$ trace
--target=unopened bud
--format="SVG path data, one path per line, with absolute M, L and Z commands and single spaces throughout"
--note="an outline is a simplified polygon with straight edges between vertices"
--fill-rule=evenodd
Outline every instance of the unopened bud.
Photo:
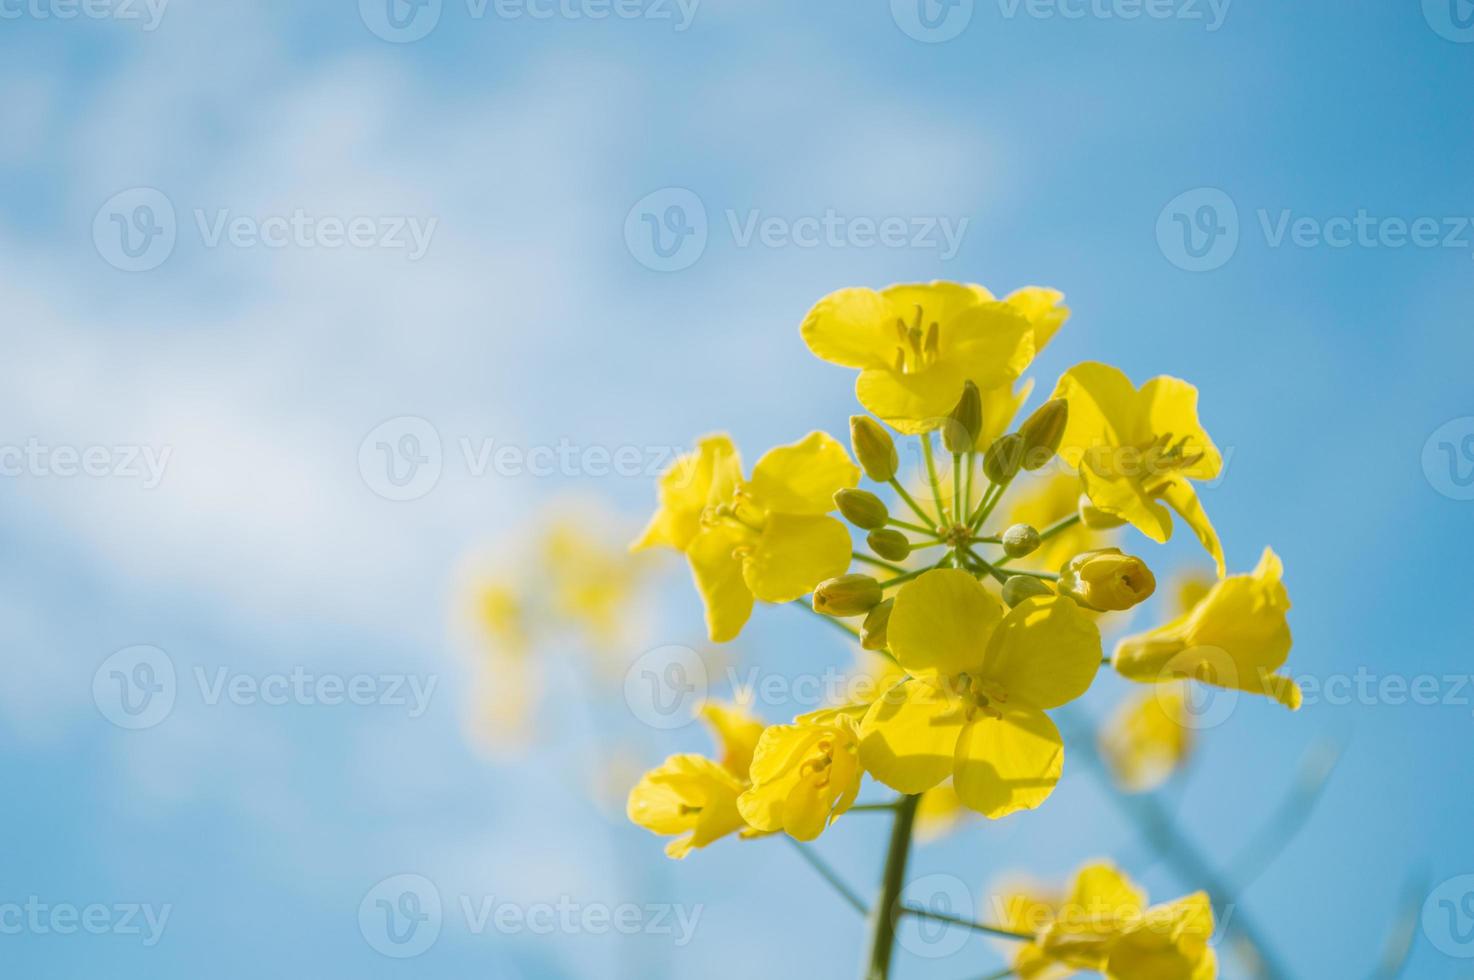
M 812 599 L 812 607 L 816 612 L 837 617 L 857 616 L 866 613 L 879 604 L 882 598 L 882 589 L 878 581 L 870 576 L 862 574 L 847 574 L 823 581 L 815 588 Z
M 977 386 L 970 380 L 965 382 L 962 397 L 943 425 L 943 443 L 948 452 L 957 454 L 973 450 L 978 435 L 981 430 L 982 416 L 981 399 Z
M 1032 471 L 1041 468 L 1054 456 L 1058 449 L 1068 421 L 1068 404 L 1065 399 L 1057 398 L 1045 403 L 1037 409 L 1023 422 L 1018 431 L 1023 440 L 1023 468 Z
M 1009 577 L 1004 583 L 1001 591 L 1004 602 L 1011 607 L 1015 606 L 1029 598 L 1054 594 L 1049 585 L 1035 577 L 1027 575 L 1015 575 Z
M 885 650 L 888 644 L 887 629 L 894 599 L 887 599 L 872 608 L 866 616 L 863 622 L 860 635 L 861 648 L 874 651 Z
M 1151 596 L 1156 586 L 1154 575 L 1140 558 L 1123 554 L 1119 549 L 1109 548 L 1080 554 L 1073 558 L 1062 568 L 1058 587 L 1060 595 L 1067 595 L 1083 605 L 1096 610 L 1122 611 L 1131 608 Z
M 1081 495 L 1078 505 L 1082 523 L 1086 527 L 1093 530 L 1107 530 L 1121 527 L 1127 522 L 1123 519 L 1107 513 L 1094 505 L 1087 496 Z
M 854 455 L 869 478 L 878 483 L 885 483 L 894 478 L 899 468 L 899 456 L 890 434 L 877 422 L 868 416 L 857 415 L 850 418 L 851 443 Z
M 984 456 L 983 470 L 985 475 L 993 484 L 1000 485 L 1007 483 L 1017 474 L 1021 463 L 1023 440 L 1019 433 L 1011 433 L 1000 437 L 989 447 Z
M 874 494 L 864 490 L 849 488 L 835 492 L 834 500 L 840 512 L 849 522 L 862 529 L 870 530 L 884 527 L 889 517 L 887 506 Z
M 1035 528 L 1028 524 L 1020 523 L 1011 526 L 1005 530 L 1001 537 L 1002 548 L 1009 557 L 1016 558 L 1025 556 L 1036 550 L 1040 544 L 1040 534 Z
M 867 541 L 872 551 L 880 557 L 893 561 L 901 561 L 909 556 L 911 549 L 911 544 L 903 533 L 895 529 L 885 528 L 870 531 L 867 537 Z

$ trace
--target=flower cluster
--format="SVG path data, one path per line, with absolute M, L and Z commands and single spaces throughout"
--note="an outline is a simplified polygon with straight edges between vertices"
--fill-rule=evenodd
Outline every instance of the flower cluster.
M 885 658 L 890 677 L 875 697 L 771 725 L 727 719 L 723 760 L 678 754 L 644 777 L 629 797 L 629 818 L 659 835 L 681 835 L 668 851 L 677 858 L 730 834 L 786 833 L 801 841 L 813 840 L 855 803 L 866 775 L 903 795 L 895 807 L 914 816 L 922 793 L 941 811 L 961 806 L 993 820 L 1044 805 L 1063 775 L 1065 743 L 1051 713 L 1084 696 L 1105 664 L 1125 679 L 1153 686 L 1147 704 L 1124 709 L 1117 739 L 1102 742 L 1103 756 L 1132 790 L 1155 786 L 1191 746 L 1180 714 L 1189 684 L 1211 685 L 1264 695 L 1294 710 L 1300 701 L 1294 681 L 1279 673 L 1291 647 L 1281 563 L 1271 550 L 1249 575 L 1228 576 L 1222 545 L 1193 484 L 1218 478 L 1224 458 L 1200 423 L 1194 386 L 1164 375 L 1137 386 L 1114 367 L 1089 361 L 1064 372 L 1049 398 L 1018 422 L 1034 385 L 1023 374 L 1070 316 L 1058 291 L 1029 287 L 999 299 L 981 286 L 939 282 L 837 291 L 820 300 L 801 322 L 801 339 L 818 358 L 858 372 L 854 394 L 866 413 L 852 417 L 848 447 L 818 431 L 762 454 L 748 475 L 729 436 L 706 435 L 660 479 L 658 509 L 634 548 L 666 547 L 684 553 L 704 605 L 710 638 L 720 643 L 737 637 L 759 603 L 798 603 L 850 632 L 861 646 Z M 1118 909 L 1087 922 L 1056 916 L 1032 929 L 1022 958 L 1122 976 L 1213 977 L 1212 913 L 1201 895 L 1152 911 L 1126 879 L 1104 866 L 1083 871 L 1076 890 L 1114 889 Z M 1157 578 L 1142 557 L 1121 551 L 1115 536 L 1128 525 L 1157 543 L 1172 536 L 1175 513 L 1217 566 L 1217 578 L 1168 624 L 1120 641 L 1107 659 L 1101 627 L 1154 594 Z M 898 438 L 916 441 L 913 471 L 904 472 Z

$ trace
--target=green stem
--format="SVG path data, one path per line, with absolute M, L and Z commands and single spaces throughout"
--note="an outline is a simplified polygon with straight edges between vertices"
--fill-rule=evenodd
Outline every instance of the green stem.
M 928 567 L 911 571 L 880 583 L 883 589 L 909 581 L 932 569 L 937 566 L 928 566 Z
M 857 561 L 869 564 L 873 566 L 897 573 L 904 573 L 910 570 L 902 566 L 857 552 L 852 552 L 852 558 Z
M 861 804 L 850 807 L 845 813 L 870 812 L 894 812 L 900 805 L 901 801 L 894 801 L 886 803 Z
M 936 531 L 935 527 L 925 527 L 893 518 L 889 518 L 887 523 L 895 527 L 925 535 L 935 535 Z
M 933 520 L 896 479 L 892 477 L 889 483 L 902 499 L 933 533 L 938 527 Z
M 905 798 L 897 809 L 889 845 L 879 898 L 870 915 L 870 950 L 864 980 L 889 980 L 897 924 L 900 916 L 900 898 L 905 879 L 905 872 L 909 857 L 912 832 L 921 795 L 913 795 Z
M 1039 534 L 1039 539 L 1042 542 L 1079 523 L 1082 519 L 1078 509 L 1071 515 L 1062 519 Z
M 961 464 L 961 453 L 952 453 L 953 467 L 953 511 L 959 521 L 966 512 L 964 499 L 962 495 Z
M 947 512 L 943 504 L 940 482 L 935 465 L 930 432 L 921 434 L 920 439 L 934 501 L 936 505 L 939 521 L 944 525 L 948 523 Z
M 959 926 L 990 935 L 1016 941 L 1031 942 L 1038 938 L 1033 935 L 988 925 L 963 917 L 941 912 L 936 912 L 917 906 L 903 905 L 901 909 L 904 913 L 941 922 Z
M 973 474 L 975 467 L 975 454 L 970 450 L 966 455 L 966 468 L 963 498 L 958 510 L 959 516 L 971 514 L 971 505 L 973 478 Z
M 828 864 L 810 851 L 808 847 L 786 834 L 782 835 L 791 843 L 803 858 L 850 906 L 863 915 L 869 912 L 862 900 L 838 875 Z

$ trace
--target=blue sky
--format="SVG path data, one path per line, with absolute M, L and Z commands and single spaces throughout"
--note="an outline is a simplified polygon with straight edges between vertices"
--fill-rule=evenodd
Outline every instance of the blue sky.
M 1470 823 L 1470 628 L 1474 323 L 1474 134 L 1467 114 L 1474 50 L 1466 0 L 1400 4 L 970 0 L 948 6 L 735 0 L 394 5 L 312 4 L 99 3 L 83 18 L 61 0 L 0 3 L 0 449 L 0 569 L 8 683 L 0 687 L 0 773 L 6 784 L 0 906 L 103 907 L 101 935 L 18 929 L 0 935 L 8 975 L 392 977 L 854 976 L 862 926 L 781 843 L 723 844 L 678 865 L 587 793 L 591 729 L 576 692 L 591 689 L 568 651 L 552 654 L 543 748 L 524 760 L 488 759 L 467 743 L 461 722 L 470 678 L 449 614 L 469 557 L 497 550 L 560 496 L 597 497 L 635 524 L 654 500 L 649 475 L 477 474 L 461 446 L 665 448 L 726 428 L 751 456 L 817 427 L 840 433 L 854 408 L 850 373 L 809 357 L 796 326 L 813 300 L 838 286 L 937 278 L 1062 288 L 1075 315 L 1032 372 L 1045 390 L 1076 360 L 1109 359 L 1137 379 L 1173 372 L 1200 386 L 1204 421 L 1230 457 L 1225 478 L 1204 496 L 1237 571 L 1271 543 L 1286 561 L 1298 677 L 1437 677 L 1437 705 L 1379 696 L 1287 712 L 1244 702 L 1167 797 L 1187 834 L 1225 869 L 1293 785 L 1304 754 L 1328 739 L 1345 749 L 1322 800 L 1296 839 L 1238 898 L 1295 976 L 1369 976 L 1411 879 L 1423 908 L 1408 976 L 1471 976 Z M 1113 854 L 1164 899 L 1195 887 L 1152 858 L 1081 765 L 1044 809 L 918 850 L 916 875 L 948 874 L 981 901 L 984 883 L 1017 868 L 1058 877 L 1092 855 Z M 459 898 L 530 905 L 563 896 L 585 903 L 702 905 L 692 936 L 474 931 Z M 414 960 L 379 956 L 357 922 L 375 883 L 403 873 L 433 881 L 446 906 L 439 940 Z M 734 655 L 779 673 L 820 670 L 849 656 L 829 632 L 782 610 L 761 610 Z M 373 685 L 365 704 L 208 697 L 224 677 L 402 677 L 433 685 L 420 705 Z M 116 654 L 141 645 L 162 652 L 177 673 L 173 712 L 139 731 L 109 723 L 93 690 L 158 654 Z M 439 482 L 404 501 L 360 465 L 368 434 L 400 448 L 403 416 L 425 420 L 444 448 Z M 641 643 L 702 645 L 696 598 L 674 561 Z M 819 848 L 867 891 L 878 869 L 884 827 L 856 815 Z M 996 968 L 998 951 L 975 937 L 945 957 L 919 939 L 902 953 L 901 976 L 960 977 Z M 628 732 L 638 765 L 704 742 L 696 729 L 650 733 L 606 703 L 595 714 Z M 126 906 L 171 911 L 156 936 L 121 928 Z M 1102 714 L 1126 688 L 1105 677 L 1084 708 Z M 1174 541 L 1153 564 L 1199 563 L 1188 541 Z M 666 224 L 662 259 L 644 214 Z

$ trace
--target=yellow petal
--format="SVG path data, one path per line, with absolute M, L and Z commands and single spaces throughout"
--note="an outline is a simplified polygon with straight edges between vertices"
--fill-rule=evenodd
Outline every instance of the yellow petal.
M 939 334 L 939 359 L 956 360 L 962 367 L 962 375 L 982 389 L 1013 383 L 1032 362 L 1036 352 L 1033 329 L 1029 321 L 1008 303 L 994 301 L 970 307 L 960 312 Z M 955 397 L 962 395 L 959 387 Z
M 835 509 L 834 496 L 837 491 L 856 486 L 860 470 L 850 459 L 846 450 L 836 439 L 816 430 L 795 444 L 772 449 L 757 462 L 748 489 L 758 506 L 770 512 L 816 515 L 828 513 Z
M 863 721 L 860 757 L 862 764 L 876 779 L 903 793 L 916 794 L 932 789 L 952 772 L 959 737 L 965 721 L 962 706 L 951 700 L 941 691 L 922 681 L 911 679 L 901 683 L 871 705 Z
M 776 513 L 770 514 L 761 534 L 742 564 L 742 575 L 751 593 L 766 602 L 779 603 L 791 601 L 811 591 L 821 581 L 844 573 L 850 562 L 853 548 L 849 532 L 838 520 L 825 516 L 802 516 Z
M 1003 618 L 1003 604 L 969 573 L 959 569 L 934 569 L 901 586 L 897 595 L 887 628 L 889 647 L 902 666 L 912 673 L 930 676 L 949 676 L 977 669 L 984 664 L 988 641 Z
M 1191 383 L 1169 376 L 1158 376 L 1147 381 L 1140 390 L 1141 411 L 1137 424 L 1143 427 L 1136 438 L 1143 441 L 1164 434 L 1170 434 L 1173 445 L 1186 438 L 1183 451 L 1186 456 L 1201 454 L 1203 458 L 1177 472 L 1192 479 L 1207 480 L 1218 476 L 1222 467 L 1222 456 L 1198 420 L 1198 391 Z
M 800 327 L 801 336 L 811 351 L 822 360 L 852 368 L 865 368 L 892 364 L 897 340 L 895 324 L 902 312 L 882 294 L 867 288 L 845 288 L 825 296 L 809 311 Z
M 1217 573 L 1221 578 L 1226 572 L 1225 558 L 1220 540 L 1193 487 L 1186 479 L 1174 477 L 1160 494 L 1162 500 L 1182 517 L 1215 562 Z
M 1128 877 L 1110 862 L 1098 861 L 1085 866 L 1077 872 L 1069 894 L 1066 899 L 1066 904 L 1074 907 L 1072 913 L 1095 919 L 1132 919 L 1140 916 L 1147 906 L 1147 894 Z
M 1029 320 L 1034 332 L 1034 345 L 1037 351 L 1042 351 L 1069 316 L 1070 309 L 1063 305 L 1064 294 L 1056 289 L 1030 286 L 1022 288 L 1008 295 L 1005 302 L 1019 311 Z
M 738 704 L 725 704 L 708 700 L 702 706 L 699 713 L 701 718 L 711 729 L 721 752 L 720 764 L 740 780 L 747 781 L 754 757 L 754 753 L 765 728 L 764 723 Z
M 1062 771 L 1063 743 L 1055 724 L 1042 711 L 1028 706 L 1010 703 L 996 706 L 1002 717 L 982 715 L 965 726 L 957 745 L 953 782 L 959 796 L 966 805 L 993 820 L 1021 810 L 1032 809 L 1043 803 L 1053 791 Z
M 662 835 L 688 834 L 667 845 L 666 852 L 672 858 L 683 858 L 694 848 L 702 847 L 745 826 L 735 803 L 743 787 L 730 772 L 711 760 L 696 754 L 684 754 L 669 757 L 664 764 L 645 774 L 627 799 L 627 815 L 631 822 Z
M 885 288 L 880 292 L 896 313 L 904 318 L 907 325 L 912 324 L 917 307 L 922 310 L 922 328 L 934 322 L 947 326 L 964 311 L 981 303 L 993 301 L 995 297 L 981 285 L 939 281 L 929 283 L 897 284 Z
M 744 580 L 742 559 L 733 554 L 744 542 L 741 533 L 724 526 L 706 527 L 692 539 L 686 550 L 697 588 L 704 601 L 709 637 L 714 642 L 726 642 L 736 637 L 751 614 L 753 595 Z
M 712 501 L 729 498 L 740 475 L 740 457 L 730 438 L 722 433 L 700 438 L 696 452 L 682 455 L 661 475 L 658 485 L 658 509 L 644 531 L 631 547 L 633 551 L 662 545 L 683 551 L 701 529 L 700 514 Z
M 1146 492 L 1140 481 L 1127 477 L 1114 477 L 1097 473 L 1088 455 L 1079 468 L 1084 493 L 1097 508 L 1128 522 L 1153 540 L 1161 543 L 1170 539 L 1172 531 L 1171 514 L 1163 504 Z
M 1112 980 L 1202 980 L 1215 975 L 1216 969 L 1205 971 L 1202 964 L 1212 951 L 1208 944 L 1213 931 L 1213 913 L 1207 896 L 1200 892 L 1168 904 L 1152 908 L 1113 943 L 1106 967 L 1106 976 Z
M 982 674 L 1003 688 L 1010 702 L 1020 702 L 1038 708 L 1054 708 L 1080 697 L 1089 688 L 1103 659 L 1099 629 L 1072 599 L 1054 596 L 1028 598 L 1010 610 L 991 637 Z
M 1016 387 L 1008 384 L 981 389 L 982 423 L 975 445 L 977 451 L 984 452 L 1001 436 L 1007 432 L 1022 405 L 1028 398 L 1034 387 L 1034 379 L 1027 379 Z
M 1050 398 L 1066 398 L 1069 408 L 1067 426 L 1061 442 L 1060 455 L 1072 466 L 1079 466 L 1081 456 L 1091 449 L 1126 445 L 1137 428 L 1137 392 L 1128 377 L 1118 369 L 1099 362 L 1084 362 L 1072 368 L 1061 378 Z
M 1098 739 L 1100 753 L 1118 784 L 1124 792 L 1137 793 L 1158 788 L 1184 763 L 1192 749 L 1195 731 L 1190 722 L 1186 682 L 1154 686 L 1122 703 L 1099 732 Z
M 914 373 L 899 372 L 890 367 L 868 369 L 861 372 L 856 382 L 856 397 L 867 410 L 903 434 L 913 435 L 932 430 L 939 426 L 960 399 L 966 378 L 964 364 L 956 360 L 939 360 Z

